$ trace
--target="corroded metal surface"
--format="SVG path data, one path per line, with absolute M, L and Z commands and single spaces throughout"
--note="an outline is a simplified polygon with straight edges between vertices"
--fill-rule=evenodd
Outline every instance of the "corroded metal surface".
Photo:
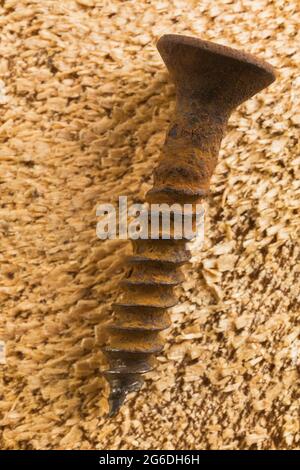
M 220 45 L 190 37 L 175 35 L 164 35 L 158 42 L 157 47 L 176 86 L 176 109 L 174 118 L 168 130 L 158 165 L 154 172 L 154 186 L 147 194 L 146 201 L 150 203 L 199 203 L 209 192 L 210 179 L 216 166 L 220 144 L 225 132 L 229 116 L 237 106 L 271 84 L 275 78 L 274 70 L 269 64 L 250 55 Z M 177 300 L 173 290 L 183 279 L 180 266 L 190 260 L 190 254 L 186 247 L 186 240 L 137 240 L 133 242 L 133 254 L 128 260 L 128 274 L 121 284 L 123 295 L 122 301 L 114 305 L 115 316 L 110 326 L 110 339 L 104 350 L 108 359 L 109 367 L 105 374 L 110 384 L 110 415 L 114 416 L 129 392 L 139 390 L 143 383 L 142 375 L 154 367 L 154 356 L 163 350 L 163 345 L 158 333 L 170 325 L 167 309 L 175 305 Z

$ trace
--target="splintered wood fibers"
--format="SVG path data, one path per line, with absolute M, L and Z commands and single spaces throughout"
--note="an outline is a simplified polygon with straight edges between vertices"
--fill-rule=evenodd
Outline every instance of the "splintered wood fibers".
M 7 0 L 1 3 L 0 115 L 0 190 L 1 275 L 0 280 L 1 319 L 0 324 L 1 357 L 0 444 L 4 449 L 299 449 L 299 277 L 299 232 L 299 96 L 299 13 L 296 0 L 214 1 L 122 1 L 72 0 L 61 1 Z M 232 117 L 212 185 L 212 196 L 206 204 L 205 243 L 201 250 L 194 244 L 192 264 L 185 269 L 186 281 L 179 290 L 180 303 L 172 309 L 172 327 L 164 333 L 166 344 L 157 369 L 148 375 L 146 387 L 126 403 L 117 417 L 107 421 L 107 387 L 99 371 L 105 362 L 99 348 L 105 340 L 104 325 L 111 313 L 111 303 L 118 297 L 117 284 L 122 275 L 122 259 L 130 244 L 121 240 L 100 241 L 96 236 L 96 206 L 103 202 L 117 202 L 119 195 L 128 195 L 130 202 L 140 202 L 151 185 L 151 177 L 174 105 L 174 90 L 154 43 L 165 33 L 187 34 L 245 50 L 264 58 L 277 68 L 279 75 L 276 83 L 243 105 Z

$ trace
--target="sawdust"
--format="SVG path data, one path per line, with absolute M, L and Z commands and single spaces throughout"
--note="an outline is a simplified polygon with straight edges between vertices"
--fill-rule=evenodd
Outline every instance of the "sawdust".
M 1 448 L 10 449 L 299 449 L 299 324 L 297 317 L 299 302 L 299 253 L 297 228 L 299 224 L 299 79 L 296 68 L 299 62 L 299 13 L 296 0 L 213 1 L 144 1 L 53 0 L 45 1 L 7 0 L 1 3 L 0 99 L 2 110 L 0 119 L 1 199 L 0 218 L 1 268 L 0 289 L 1 309 L 0 340 L 6 344 L 6 365 L 1 364 Z M 205 244 L 201 252 L 193 247 L 193 264 L 186 269 L 186 280 L 179 290 L 181 303 L 171 310 L 172 326 L 165 333 L 166 346 L 156 371 L 149 373 L 145 389 L 131 398 L 116 418 L 107 421 L 106 386 L 100 372 L 104 360 L 99 348 L 105 341 L 103 325 L 117 296 L 117 284 L 122 276 L 122 259 L 129 245 L 120 240 L 101 241 L 95 236 L 97 203 L 117 201 L 118 195 L 129 195 L 132 202 L 142 201 L 151 184 L 151 176 L 174 104 L 174 91 L 154 43 L 162 34 L 171 32 L 197 36 L 255 53 L 275 66 L 280 73 L 277 82 L 245 104 L 232 116 L 206 210 Z

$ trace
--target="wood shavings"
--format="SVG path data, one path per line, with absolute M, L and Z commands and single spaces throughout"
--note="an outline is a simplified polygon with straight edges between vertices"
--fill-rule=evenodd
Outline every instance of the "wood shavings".
M 299 374 L 298 314 L 299 310 L 299 150 L 299 86 L 297 49 L 299 14 L 296 0 L 284 2 L 262 0 L 237 2 L 226 0 L 133 2 L 86 0 L 38 2 L 31 0 L 6 0 L 1 7 L 0 114 L 1 207 L 0 212 L 0 294 L 1 304 L 0 339 L 6 342 L 6 364 L 0 364 L 0 379 L 5 398 L 0 401 L 0 448 L 4 449 L 300 449 L 298 388 Z M 127 251 L 126 242 L 114 241 L 100 242 L 95 235 L 97 203 L 117 201 L 118 196 L 128 194 L 130 201 L 143 200 L 171 114 L 174 91 L 154 45 L 160 35 L 171 32 L 196 36 L 252 52 L 271 62 L 280 73 L 276 83 L 240 108 L 231 118 L 206 208 L 204 246 L 192 245 L 193 264 L 185 269 L 187 280 L 179 291 L 181 303 L 171 311 L 172 327 L 166 333 L 166 350 L 158 359 L 161 378 L 165 373 L 166 381 L 160 384 L 150 373 L 145 389 L 114 421 L 107 421 L 106 385 L 100 373 L 106 362 L 98 350 L 105 340 L 104 325 L 111 313 L 110 306 L 117 297 L 116 285 L 122 270 L 121 258 Z

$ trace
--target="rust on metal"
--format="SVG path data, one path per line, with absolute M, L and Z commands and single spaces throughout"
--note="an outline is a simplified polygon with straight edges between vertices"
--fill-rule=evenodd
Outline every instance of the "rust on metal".
M 208 195 L 211 176 L 216 165 L 220 146 L 230 115 L 236 107 L 275 81 L 275 70 L 267 63 L 251 55 L 223 46 L 191 37 L 169 34 L 160 38 L 157 45 L 158 50 L 166 65 L 176 88 L 176 108 L 174 118 L 167 132 L 158 165 L 154 172 L 154 185 L 145 198 L 148 203 L 167 203 L 172 204 L 199 203 Z M 143 383 L 142 375 L 154 367 L 154 356 L 162 351 L 163 346 L 159 333 L 170 325 L 167 309 L 175 305 L 177 301 L 173 288 L 184 280 L 180 266 L 189 261 L 190 255 L 184 239 L 178 240 L 173 237 L 169 240 L 134 240 L 133 245 L 133 253 L 128 260 L 128 272 L 121 284 L 123 299 L 114 306 L 114 317 L 109 327 L 110 339 L 104 349 L 109 365 L 105 375 L 110 385 L 110 416 L 115 415 L 129 392 L 139 390 Z

